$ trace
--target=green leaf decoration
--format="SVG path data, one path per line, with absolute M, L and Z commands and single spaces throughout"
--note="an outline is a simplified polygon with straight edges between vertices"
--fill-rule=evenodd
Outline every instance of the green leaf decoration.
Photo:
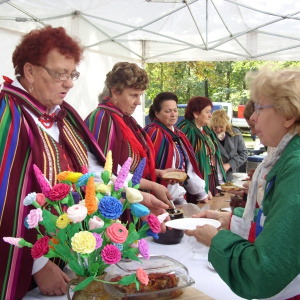
M 88 269 L 89 273 L 92 274 L 97 274 L 97 273 L 99 269 L 100 264 L 98 263 L 92 263 L 90 267 Z
M 70 195 L 67 195 L 66 197 L 61 200 L 60 201 L 61 204 L 68 204 L 69 202 Z M 71 206 L 73 205 L 69 205 L 67 206 Z
M 138 249 L 136 248 L 133 249 L 137 249 L 137 253 L 134 252 L 136 251 L 129 251 L 131 250 L 125 251 L 123 251 L 123 258 L 130 258 L 132 260 L 141 262 L 137 256 L 136 254 L 138 253 Z
M 136 277 L 135 281 L 136 287 L 139 292 L 140 283 L 137 279 Z
M 67 228 L 69 235 L 68 233 L 69 237 L 69 240 L 71 240 L 71 239 L 75 234 L 76 233 L 80 231 L 79 228 L 80 230 L 81 223 L 72 223 L 68 225 Z
M 77 285 L 76 286 L 73 290 L 74 292 L 77 291 L 81 290 L 85 288 L 87 286 L 94 280 L 94 276 L 90 276 L 92 277 L 89 277 L 84 280 Z
M 46 231 L 46 232 L 50 233 L 54 233 L 56 232 L 56 228 L 55 224 L 57 219 L 57 217 L 51 214 L 48 210 L 44 209 L 43 208 L 42 214 L 43 220 L 40 222 L 39 223 L 45 227 Z M 55 218 L 55 223 L 53 223 L 53 222 Z M 54 219 L 52 218 L 55 217 Z
M 139 239 L 139 234 L 134 230 L 135 231 L 131 231 L 128 236 L 125 243 L 123 244 L 126 246 L 131 244 L 137 240 Z
M 68 248 L 66 244 L 53 244 L 53 246 L 56 252 L 66 261 L 67 261 L 71 258 L 70 257 L 72 254 L 69 247 Z
M 129 180 L 128 185 L 128 187 L 132 188 L 132 180 Z
M 140 188 L 140 184 L 136 184 L 133 188 L 138 189 Z
M 110 175 L 108 170 L 105 170 L 105 171 L 101 173 L 101 177 L 104 183 L 105 184 L 107 185 L 110 180 Z
M 124 285 L 128 285 L 134 282 L 135 282 L 136 278 L 136 274 L 130 274 L 132 275 L 125 276 L 117 283 Z
M 83 267 L 82 269 L 82 266 L 78 263 L 77 259 L 70 260 L 68 264 L 69 266 L 75 273 L 76 274 L 79 276 L 85 276 L 85 271 Z

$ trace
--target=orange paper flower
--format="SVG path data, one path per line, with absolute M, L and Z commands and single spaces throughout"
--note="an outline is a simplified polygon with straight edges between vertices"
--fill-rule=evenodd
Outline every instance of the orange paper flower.
M 95 190 L 94 177 L 91 176 L 88 180 L 86 188 L 85 203 L 85 205 L 88 211 L 88 215 L 90 215 L 97 211 L 97 207 L 98 208 L 95 196 Z

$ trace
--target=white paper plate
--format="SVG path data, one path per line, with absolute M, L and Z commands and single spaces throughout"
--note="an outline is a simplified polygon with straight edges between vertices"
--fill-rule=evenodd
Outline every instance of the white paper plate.
M 197 224 L 198 225 L 202 226 L 206 224 L 212 225 L 213 226 L 217 228 L 221 226 L 221 223 L 218 221 L 213 219 L 203 218 L 184 218 L 180 219 L 177 219 L 166 222 L 165 225 L 172 228 L 182 230 L 192 230 L 196 229 Z

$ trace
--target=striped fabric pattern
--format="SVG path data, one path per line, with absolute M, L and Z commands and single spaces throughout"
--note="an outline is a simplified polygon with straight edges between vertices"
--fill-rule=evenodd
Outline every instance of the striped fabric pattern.
M 22 201 L 31 191 L 39 192 L 40 188 L 33 174 L 33 164 L 37 165 L 48 179 L 52 186 L 56 183 L 57 174 L 61 171 L 67 170 L 69 163 L 72 168 L 72 163 L 68 157 L 68 153 L 52 138 L 41 128 L 36 125 L 28 110 L 40 117 L 45 113 L 46 108 L 24 91 L 7 83 L 5 83 L 0 95 L 0 153 L 1 157 L 0 174 L 0 206 L 1 210 L 0 231 L 0 255 L 1 259 L 0 270 L 0 283 L 1 299 L 21 299 L 31 285 L 31 273 L 33 260 L 30 253 L 30 248 L 19 248 L 11 246 L 1 239 L 5 236 L 22 237 L 33 244 L 36 240 L 36 231 L 25 229 L 24 220 L 28 213 L 28 207 L 24 206 Z M 87 153 L 87 147 L 98 159 L 101 164 L 105 164 L 105 157 L 83 121 L 71 106 L 64 102 L 60 107 L 68 112 L 64 120 L 63 130 L 81 166 L 88 166 Z

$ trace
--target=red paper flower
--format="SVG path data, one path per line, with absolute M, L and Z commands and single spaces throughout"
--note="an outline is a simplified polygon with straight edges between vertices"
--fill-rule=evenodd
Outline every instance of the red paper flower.
M 147 274 L 142 268 L 138 268 L 136 274 L 138 280 L 141 284 L 148 285 L 149 279 L 148 275 Z
M 153 214 L 151 214 L 147 217 L 147 221 L 151 230 L 155 233 L 159 233 L 161 230 L 160 226 L 160 222 L 157 217 Z
M 47 236 L 45 236 L 41 238 L 34 244 L 32 249 L 31 250 L 31 254 L 34 260 L 41 257 L 49 252 L 49 237 Z
M 58 183 L 60 184 L 56 184 L 51 190 L 49 194 L 49 199 L 53 201 L 59 201 L 65 198 L 69 194 L 70 190 L 70 186 L 68 184 L 62 183 Z

